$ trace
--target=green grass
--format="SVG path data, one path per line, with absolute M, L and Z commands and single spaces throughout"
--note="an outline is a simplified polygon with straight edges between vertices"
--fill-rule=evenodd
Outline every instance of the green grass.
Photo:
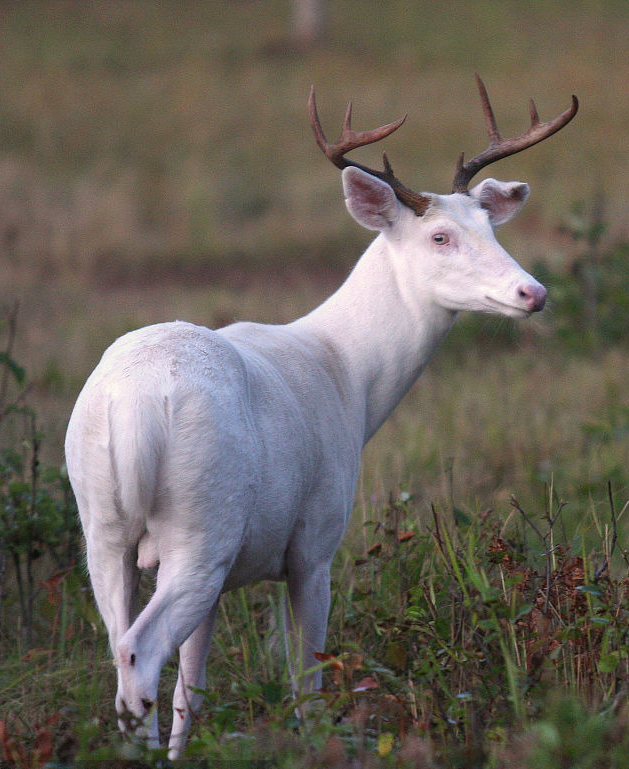
M 627 569 L 627 555 L 621 547 L 611 551 L 609 538 L 593 536 L 576 551 L 562 539 L 563 510 L 548 488 L 547 509 L 526 510 L 515 500 L 507 508 L 469 516 L 459 509 L 436 508 L 424 514 L 407 494 L 392 500 L 363 525 L 366 546 L 346 545 L 336 558 L 333 600 L 324 676 L 325 691 L 313 701 L 305 723 L 295 721 L 279 631 L 278 589 L 265 585 L 224 596 L 211 659 L 205 707 L 192 732 L 188 756 L 216 762 L 269 760 L 272 766 L 317 765 L 333 755 L 339 768 L 357 759 L 367 766 L 509 766 L 514 756 L 524 768 L 572 754 L 584 762 L 578 766 L 603 765 L 627 746 L 624 682 L 628 672 L 626 580 L 612 576 Z M 54 756 L 65 766 L 71 759 L 141 759 L 152 765 L 153 757 L 118 739 L 109 692 L 113 692 L 114 676 L 103 631 L 94 620 L 93 610 L 78 584 L 63 652 L 58 635 L 51 634 L 45 647 L 9 654 L 0 669 L 4 725 L 26 752 L 48 731 Z M 174 683 L 174 667 L 165 670 L 160 701 L 163 731 L 168 729 L 168 691 Z M 609 501 L 605 521 L 623 523 L 627 509 L 613 511 Z M 603 566 L 606 555 L 614 562 L 611 572 Z M 590 531 L 597 526 L 584 518 L 580 523 Z M 39 624 L 46 626 L 46 601 Z

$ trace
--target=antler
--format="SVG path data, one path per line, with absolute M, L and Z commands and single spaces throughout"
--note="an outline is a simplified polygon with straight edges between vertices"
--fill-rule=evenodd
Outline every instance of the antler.
M 322 151 L 335 166 L 341 169 L 351 166 L 358 168 L 384 181 L 391 186 L 397 198 L 404 204 L 411 208 L 419 216 L 423 215 L 430 203 L 430 197 L 415 192 L 406 187 L 395 177 L 386 153 L 383 153 L 384 171 L 379 171 L 349 160 L 344 157 L 346 153 L 361 146 L 377 142 L 389 135 L 399 128 L 405 120 L 406 115 L 394 122 L 369 131 L 354 131 L 351 127 L 351 120 L 352 102 L 348 104 L 342 131 L 337 141 L 333 145 L 328 142 L 323 132 L 316 108 L 314 85 L 311 89 L 308 105 L 309 109 L 310 123 L 318 145 Z
M 486 150 L 468 161 L 464 163 L 464 153 L 459 156 L 452 192 L 467 193 L 469 183 L 473 176 L 486 166 L 498 160 L 521 151 L 551 136 L 570 122 L 577 112 L 579 104 L 576 96 L 572 95 L 572 105 L 552 121 L 541 123 L 534 102 L 530 99 L 530 108 L 531 126 L 526 132 L 515 138 L 503 139 L 500 135 L 486 89 L 480 77 L 476 73 L 476 78 L 490 141 Z

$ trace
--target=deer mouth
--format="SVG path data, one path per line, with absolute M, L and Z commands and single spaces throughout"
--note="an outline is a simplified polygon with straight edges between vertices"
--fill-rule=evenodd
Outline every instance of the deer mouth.
M 518 305 L 500 301 L 490 296 L 486 295 L 484 298 L 488 304 L 488 311 L 494 313 L 504 315 L 513 318 L 521 319 L 528 318 L 534 311 Z

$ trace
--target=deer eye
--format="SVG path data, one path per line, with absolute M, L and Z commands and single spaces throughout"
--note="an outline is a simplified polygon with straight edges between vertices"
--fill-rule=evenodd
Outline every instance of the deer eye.
M 450 241 L 448 235 L 444 233 L 437 233 L 432 236 L 433 242 L 438 245 L 447 245 Z

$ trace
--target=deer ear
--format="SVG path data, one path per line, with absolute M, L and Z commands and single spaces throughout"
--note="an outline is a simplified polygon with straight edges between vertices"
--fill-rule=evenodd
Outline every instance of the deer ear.
M 519 212 L 528 197 L 530 191 L 527 183 L 517 182 L 501 182 L 489 177 L 473 188 L 469 193 L 473 197 L 479 201 L 482 208 L 488 211 L 489 217 L 492 225 L 497 226 L 508 221 Z
M 342 179 L 345 197 L 345 202 L 349 212 L 358 223 L 367 229 L 380 231 L 388 229 L 397 219 L 399 215 L 400 205 L 392 188 L 385 182 L 372 175 L 354 167 L 346 167 L 342 173 Z

